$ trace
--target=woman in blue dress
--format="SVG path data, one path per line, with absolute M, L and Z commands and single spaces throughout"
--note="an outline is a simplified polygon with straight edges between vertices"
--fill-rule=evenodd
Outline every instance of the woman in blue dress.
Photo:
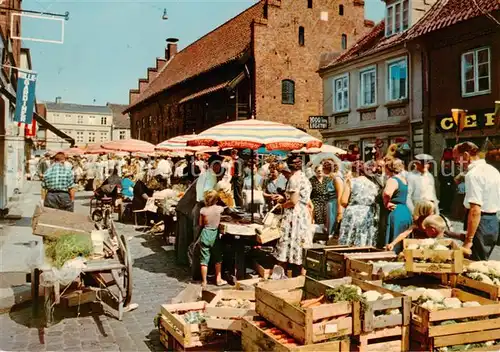
M 412 216 L 410 211 L 406 204 L 408 193 L 408 184 L 406 178 L 403 176 L 404 166 L 403 162 L 399 159 L 392 159 L 386 163 L 386 173 L 389 178 L 388 179 L 383 194 L 384 205 L 390 212 L 387 219 L 387 225 L 385 237 L 385 245 L 390 243 L 400 234 L 412 226 Z M 394 248 L 395 253 L 399 253 L 402 249 L 401 243 Z
M 324 175 L 328 178 L 326 186 L 328 200 L 326 206 L 326 223 L 327 231 L 329 236 L 338 235 L 338 226 L 342 220 L 343 208 L 340 203 L 344 187 L 344 181 L 339 171 L 339 165 L 332 159 L 326 159 L 322 161 Z

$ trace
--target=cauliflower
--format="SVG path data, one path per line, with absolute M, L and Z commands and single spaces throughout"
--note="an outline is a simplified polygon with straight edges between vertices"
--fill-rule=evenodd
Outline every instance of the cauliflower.
M 489 284 L 493 285 L 494 283 L 488 276 L 481 272 L 471 272 L 467 274 L 469 275 L 468 276 L 473 279 L 479 281 Z
M 395 297 L 391 294 L 389 293 L 385 293 L 381 295 L 380 299 L 384 300 L 387 299 L 391 299 Z
M 429 300 L 420 305 L 422 306 L 421 307 L 426 309 L 430 311 L 436 311 L 440 309 L 440 305 L 437 303 L 431 300 Z
M 443 301 L 444 297 L 440 292 L 434 289 L 426 289 L 422 296 L 431 300 L 435 302 L 439 302 Z
M 433 249 L 434 250 L 449 250 L 449 248 L 441 244 L 438 244 L 434 246 Z
M 450 309 L 460 308 L 462 307 L 462 303 L 458 298 L 454 297 L 449 297 L 451 298 L 445 298 L 443 302 L 445 308 Z
M 363 293 L 363 297 L 369 302 L 375 301 L 381 298 L 382 296 L 379 292 L 372 290 L 371 290 Z
M 474 272 L 478 272 L 486 274 L 489 272 L 489 268 L 485 261 L 476 261 L 478 262 L 473 262 L 468 266 L 467 271 Z
M 400 313 L 399 309 L 390 309 L 386 311 L 386 315 L 396 315 L 400 314 Z
M 467 301 L 469 302 L 464 302 L 462 303 L 462 307 L 477 307 L 482 306 L 476 301 Z
M 495 276 L 500 277 L 500 261 L 489 261 L 487 262 L 487 266 L 489 269 L 489 273 Z
M 495 345 L 495 340 L 491 340 L 493 341 L 488 341 L 484 343 L 485 347 L 491 347 Z

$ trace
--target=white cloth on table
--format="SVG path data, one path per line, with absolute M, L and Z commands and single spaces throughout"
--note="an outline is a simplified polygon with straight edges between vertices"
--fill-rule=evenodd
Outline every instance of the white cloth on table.
M 495 168 L 487 163 L 483 158 L 472 162 L 468 167 L 468 171 L 465 176 L 465 188 L 466 192 L 464 200 L 464 206 L 468 209 L 470 209 L 470 203 L 480 205 L 482 212 L 493 213 L 500 211 L 500 172 Z

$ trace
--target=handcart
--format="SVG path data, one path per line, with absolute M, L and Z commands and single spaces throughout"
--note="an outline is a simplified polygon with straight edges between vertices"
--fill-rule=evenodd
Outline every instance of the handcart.
M 132 260 L 126 239 L 123 235 L 118 235 L 114 222 L 111 219 L 109 229 L 109 237 L 114 244 L 111 258 L 87 259 L 85 265 L 71 283 L 64 286 L 56 282 L 51 286 L 44 284 L 43 288 L 45 321 L 48 327 L 52 322 L 54 309 L 58 306 L 72 307 L 92 302 L 97 302 L 103 305 L 104 309 L 112 313 L 121 321 L 125 308 L 130 304 L 132 296 Z M 92 222 L 89 218 L 84 216 L 52 209 L 36 209 L 33 221 L 34 235 L 49 236 L 44 229 L 44 225 L 67 230 L 74 230 L 68 227 L 68 223 L 78 224 L 75 232 L 85 229 L 90 231 Z M 40 293 L 40 277 L 42 270 L 37 268 L 32 271 L 32 297 L 38 297 Z M 38 306 L 37 299 L 33 299 L 33 309 L 36 315 L 38 312 Z M 62 223 L 54 223 L 55 219 L 61 219 Z M 50 225 L 43 224 L 50 218 Z M 82 223 L 85 217 L 86 222 Z M 98 225 L 94 223 L 98 230 Z M 89 235 L 84 233 L 81 235 Z

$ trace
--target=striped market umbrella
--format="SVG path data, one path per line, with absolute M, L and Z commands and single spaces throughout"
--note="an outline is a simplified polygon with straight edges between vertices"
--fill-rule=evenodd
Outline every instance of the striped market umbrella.
M 243 120 L 233 121 L 221 124 L 208 129 L 187 141 L 187 146 L 217 146 L 220 148 L 232 148 L 257 150 L 261 147 L 265 147 L 268 151 L 275 150 L 293 150 L 300 149 L 304 147 L 311 148 L 320 148 L 322 145 L 322 141 L 292 126 L 269 121 L 252 119 L 248 120 Z
M 191 153 L 215 153 L 219 151 L 219 149 L 215 147 L 208 147 L 204 146 L 190 147 L 187 146 L 187 142 L 196 136 L 194 133 L 189 135 L 183 135 L 174 137 L 156 145 L 155 150 L 160 151 L 174 152 L 180 155 L 185 155 Z
M 119 151 L 132 153 L 137 152 L 143 153 L 150 154 L 155 152 L 155 146 L 148 142 L 140 140 L 134 139 L 127 139 L 123 140 L 119 140 L 103 143 L 102 142 L 101 147 L 110 151 L 110 152 L 115 151 Z
M 156 145 L 155 149 L 161 151 L 175 151 L 177 152 L 184 151 L 188 150 L 187 143 L 192 137 L 197 136 L 193 134 L 189 135 L 183 135 L 174 137 L 167 140 Z

